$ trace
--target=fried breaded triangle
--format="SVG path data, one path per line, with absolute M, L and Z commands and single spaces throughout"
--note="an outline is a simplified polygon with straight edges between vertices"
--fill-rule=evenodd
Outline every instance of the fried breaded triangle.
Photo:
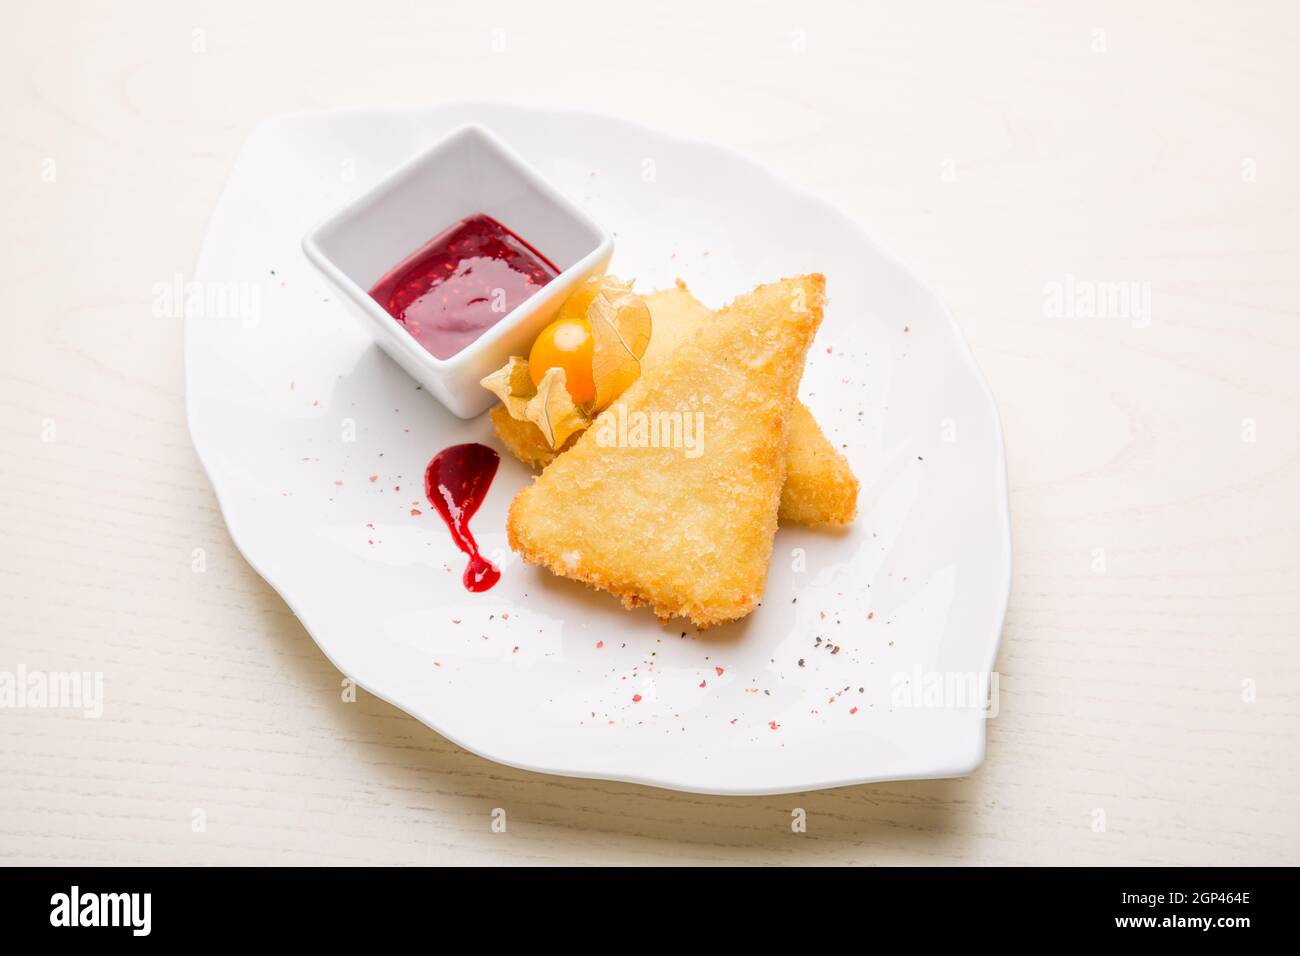
M 831 444 L 806 406 L 796 398 L 790 424 L 786 474 L 778 516 L 780 522 L 813 525 L 842 525 L 851 522 L 856 515 L 858 483 L 843 455 Z M 692 295 L 680 281 L 676 287 L 648 294 L 645 298 L 652 314 L 653 328 L 650 344 L 642 360 L 643 369 L 651 368 L 702 327 L 712 322 L 716 314 Z M 552 463 L 558 453 L 549 446 L 538 427 L 531 422 L 513 419 L 503 406 L 495 406 L 490 414 L 495 432 L 510 453 L 537 471 Z
M 822 318 L 824 278 L 814 274 L 763 286 L 740 298 L 665 358 L 653 365 L 511 504 L 507 525 L 509 544 L 528 561 L 617 595 L 627 607 L 649 604 L 660 618 L 686 617 L 701 627 L 741 618 L 757 605 L 765 584 L 784 479 L 788 425 L 808 346 Z M 675 414 L 699 430 L 696 447 L 638 446 L 648 436 L 633 423 Z M 652 427 L 649 436 L 670 435 Z
M 786 480 L 782 489 L 779 516 L 780 522 L 807 525 L 845 525 L 852 522 L 856 514 L 859 483 L 844 457 L 827 439 L 810 410 L 797 398 L 792 407 L 786 456 Z

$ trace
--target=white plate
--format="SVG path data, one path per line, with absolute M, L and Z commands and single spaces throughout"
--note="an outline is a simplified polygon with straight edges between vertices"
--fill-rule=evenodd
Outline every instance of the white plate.
M 477 755 L 522 768 L 710 793 L 772 794 L 892 779 L 961 775 L 978 766 L 984 751 L 984 713 L 961 695 L 961 681 L 992 671 L 1010 584 L 1010 537 L 1002 440 L 994 403 L 952 319 L 925 285 L 829 205 L 732 152 L 601 116 L 466 103 L 426 110 L 367 110 L 291 116 L 264 123 L 250 136 L 218 204 L 198 260 L 186 318 L 187 399 L 191 431 L 237 548 L 284 598 L 336 667 L 365 687 Z M 510 500 L 530 474 L 507 455 L 472 530 L 504 571 L 495 589 L 472 595 L 461 587 L 464 559 L 422 496 L 422 472 L 434 452 L 460 441 L 494 442 L 487 419 L 456 420 L 386 358 L 325 288 L 298 249 L 303 232 L 418 150 L 468 120 L 487 125 L 617 237 L 612 270 L 648 292 L 682 278 L 712 307 L 764 281 L 815 269 L 828 276 L 829 309 L 808 362 L 801 394 L 862 480 L 859 518 L 845 534 L 781 528 L 762 606 L 743 622 L 704 632 L 623 610 L 614 599 L 520 563 L 506 548 L 504 518 Z

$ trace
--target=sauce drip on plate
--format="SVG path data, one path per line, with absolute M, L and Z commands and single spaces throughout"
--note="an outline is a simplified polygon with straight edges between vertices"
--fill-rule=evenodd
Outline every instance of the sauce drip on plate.
M 425 491 L 430 502 L 445 522 L 457 547 L 470 558 L 463 576 L 463 584 L 471 593 L 489 590 L 500 579 L 500 571 L 480 553 L 468 525 L 485 498 L 499 465 L 499 454 L 483 444 L 469 443 L 451 446 L 434 455 L 427 468 L 425 478 Z

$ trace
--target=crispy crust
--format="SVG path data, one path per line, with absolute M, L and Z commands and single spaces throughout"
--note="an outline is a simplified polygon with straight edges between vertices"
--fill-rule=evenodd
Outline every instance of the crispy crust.
M 540 471 L 552 462 L 558 453 L 550 447 L 540 429 L 532 421 L 522 421 L 512 418 L 503 404 L 498 404 L 490 410 L 490 417 L 495 433 L 510 453 L 533 470 Z
M 827 439 L 812 414 L 802 402 L 796 400 L 792 408 L 786 456 L 787 467 L 786 480 L 782 489 L 779 516 L 780 522 L 819 526 L 839 526 L 851 523 L 856 515 L 859 484 L 843 455 Z
M 858 483 L 843 455 L 830 442 L 807 407 L 796 399 L 791 416 L 786 465 L 787 478 L 782 490 L 778 516 L 781 523 L 820 526 L 836 526 L 850 523 L 856 515 Z M 715 313 L 696 299 L 679 280 L 677 287 L 646 295 L 654 325 L 650 346 L 642 362 L 649 369 L 667 357 L 696 331 L 715 318 Z M 550 446 L 533 422 L 515 420 L 499 404 L 490 413 L 495 432 L 508 451 L 535 471 L 546 468 L 558 455 Z
M 822 315 L 824 278 L 812 275 L 763 286 L 738 300 L 696 335 L 653 366 L 563 454 L 513 500 L 507 522 L 509 545 L 531 563 L 614 594 L 628 607 L 649 604 L 660 618 L 686 617 L 701 628 L 736 619 L 750 613 L 763 595 L 785 471 L 788 426 L 805 356 Z M 700 411 L 704 442 L 693 458 L 680 447 L 637 447 L 605 441 L 614 423 L 608 417 L 675 410 Z

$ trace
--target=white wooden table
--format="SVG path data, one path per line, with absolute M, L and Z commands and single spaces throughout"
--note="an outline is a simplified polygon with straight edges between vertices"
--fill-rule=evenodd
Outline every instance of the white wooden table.
M 32 707 L 0 710 L 0 861 L 128 863 L 1205 863 L 1300 862 L 1300 230 L 1299 20 L 1291 3 L 1029 3 L 841 6 L 751 2 L 735 20 L 716 4 L 647 5 L 498 3 L 77 3 L 15 7 L 0 38 L 0 295 L 0 670 L 103 671 L 103 718 Z M 153 286 L 189 272 L 210 211 L 247 130 L 268 114 L 348 105 L 417 104 L 472 97 L 605 111 L 739 148 L 838 202 L 934 284 L 962 324 L 1001 405 L 1008 447 L 1017 568 L 1000 659 L 1002 700 L 983 767 L 969 779 L 862 787 L 790 797 L 721 799 L 515 772 L 460 751 L 400 712 L 368 696 L 343 704 L 337 674 L 281 601 L 233 550 L 184 426 L 180 321 L 152 314 Z M 1051 297 L 1137 282 L 1134 308 L 1087 318 Z M 793 807 L 807 810 L 807 833 L 790 832 Z M 191 572 L 193 549 L 205 549 L 207 573 Z M 506 810 L 506 832 L 492 831 L 493 808 Z

